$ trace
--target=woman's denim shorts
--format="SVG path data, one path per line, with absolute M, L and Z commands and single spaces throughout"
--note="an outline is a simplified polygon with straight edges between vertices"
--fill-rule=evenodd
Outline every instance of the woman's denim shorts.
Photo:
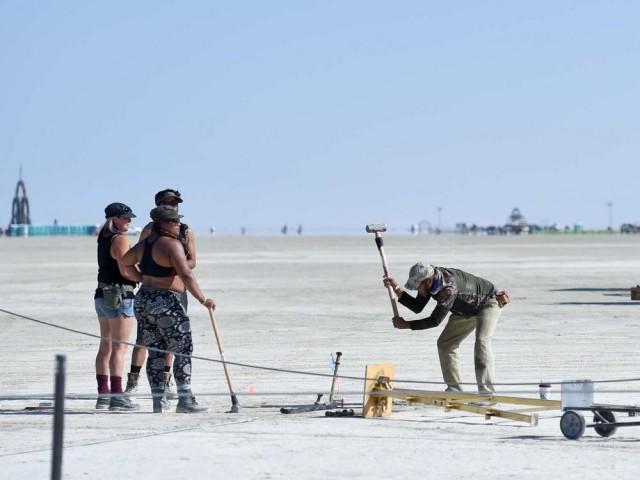
M 105 317 L 111 319 L 123 316 L 134 317 L 134 312 L 133 306 L 134 298 L 129 298 L 123 299 L 120 307 L 116 310 L 107 309 L 104 305 L 104 298 L 94 298 L 95 305 L 95 309 L 98 317 Z

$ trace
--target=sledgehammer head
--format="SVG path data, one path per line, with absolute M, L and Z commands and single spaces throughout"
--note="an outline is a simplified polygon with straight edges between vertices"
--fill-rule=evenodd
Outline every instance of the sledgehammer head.
M 365 229 L 367 233 L 386 232 L 387 228 L 386 224 L 368 224 Z

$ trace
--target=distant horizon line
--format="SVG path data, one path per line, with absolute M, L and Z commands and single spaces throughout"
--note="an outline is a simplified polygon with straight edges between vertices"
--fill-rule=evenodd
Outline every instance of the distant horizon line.
M 521 236 L 541 234 L 616 234 L 640 233 L 640 225 L 634 224 L 623 224 L 618 228 L 605 227 L 584 229 L 580 224 L 558 228 L 544 227 L 539 230 L 519 232 L 513 231 L 501 231 L 495 232 L 496 226 L 480 227 L 475 231 L 471 230 L 462 231 L 457 228 L 449 228 L 413 229 L 414 225 L 403 227 L 388 226 L 385 234 L 412 236 L 427 236 L 450 235 L 471 236 L 475 235 L 494 236 L 517 235 Z M 281 237 L 324 236 L 332 235 L 341 236 L 359 236 L 366 233 L 365 226 L 359 227 L 316 227 L 306 228 L 300 225 L 294 228 L 275 227 L 250 227 L 220 228 L 214 227 L 190 228 L 200 235 L 214 236 Z M 10 224 L 4 232 L 5 236 L 23 237 L 28 236 L 82 236 L 82 233 L 64 233 L 64 229 L 74 232 L 83 227 L 89 236 L 95 235 L 103 223 L 84 224 L 78 223 L 60 224 L 33 223 L 29 224 Z M 127 234 L 133 236 L 140 233 L 143 227 L 139 227 L 132 224 Z M 25 225 L 42 231 L 29 234 L 22 233 Z M 629 225 L 636 228 L 623 230 L 624 225 Z M 21 233 L 9 234 L 9 231 L 18 229 Z M 487 228 L 493 228 L 493 233 L 487 232 Z M 50 228 L 50 233 L 41 232 Z

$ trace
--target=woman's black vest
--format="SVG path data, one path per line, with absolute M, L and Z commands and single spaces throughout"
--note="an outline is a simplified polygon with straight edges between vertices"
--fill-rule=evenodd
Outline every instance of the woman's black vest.
M 115 235 L 99 236 L 97 241 L 98 245 L 97 249 L 98 269 L 98 282 L 109 284 L 115 284 L 136 286 L 136 282 L 130 280 L 124 277 L 120 272 L 117 261 L 113 259 L 110 253 L 110 248 L 113 240 L 118 234 Z

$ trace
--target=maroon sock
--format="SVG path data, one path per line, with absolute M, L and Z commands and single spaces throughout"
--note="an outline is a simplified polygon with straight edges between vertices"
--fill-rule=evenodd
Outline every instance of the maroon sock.
M 101 394 L 106 394 L 110 393 L 109 384 L 109 377 L 106 375 L 96 375 L 97 382 L 98 386 L 98 393 Z
M 111 387 L 111 392 L 115 394 L 118 394 L 123 393 L 122 384 L 122 377 L 118 376 L 112 376 L 110 377 Z

